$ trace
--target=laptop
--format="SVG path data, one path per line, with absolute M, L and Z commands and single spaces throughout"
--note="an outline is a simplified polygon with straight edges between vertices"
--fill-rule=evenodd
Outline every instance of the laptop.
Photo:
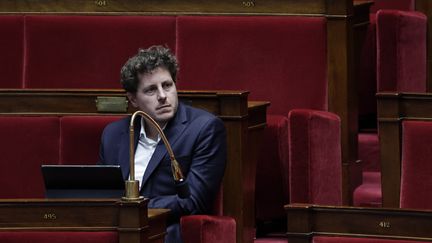
M 47 198 L 121 198 L 124 194 L 125 183 L 123 178 L 121 169 L 119 165 L 42 165 L 41 168 L 45 185 L 46 195 Z

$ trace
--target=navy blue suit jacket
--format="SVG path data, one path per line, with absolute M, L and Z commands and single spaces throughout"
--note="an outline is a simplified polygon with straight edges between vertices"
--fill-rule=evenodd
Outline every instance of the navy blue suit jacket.
M 219 189 L 225 168 L 226 160 L 226 134 L 223 122 L 218 118 L 208 112 L 185 105 L 180 103 L 173 119 L 169 121 L 164 131 L 185 176 L 191 192 L 190 197 L 182 199 L 177 196 L 169 156 L 162 140 L 158 144 L 145 172 L 143 178 L 135 178 L 143 181 L 139 193 L 149 199 L 149 208 L 166 208 L 171 209 L 169 224 L 176 224 L 182 215 L 205 214 L 210 211 L 215 197 Z M 117 164 L 121 166 L 124 178 L 127 179 L 129 175 L 129 125 L 131 116 L 109 124 L 103 131 L 100 150 L 100 164 Z M 137 118 L 134 125 L 135 131 L 135 149 L 137 145 L 141 122 Z

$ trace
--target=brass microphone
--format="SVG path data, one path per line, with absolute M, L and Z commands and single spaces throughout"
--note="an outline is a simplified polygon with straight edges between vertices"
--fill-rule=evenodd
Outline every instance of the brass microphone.
M 139 194 L 139 181 L 135 179 L 135 162 L 134 129 L 134 121 L 137 115 L 140 115 L 147 119 L 156 129 L 162 140 L 167 150 L 170 157 L 171 162 L 171 166 L 172 172 L 176 186 L 177 195 L 181 198 L 185 198 L 189 197 L 190 193 L 189 186 L 185 180 L 179 164 L 175 158 L 174 154 L 170 145 L 163 131 L 154 119 L 152 118 L 146 113 L 142 111 L 136 111 L 132 116 L 130 121 L 129 132 L 129 152 L 130 156 L 129 160 L 130 164 L 130 174 L 129 179 L 125 183 L 125 191 L 126 191 L 124 199 L 127 200 L 138 200 L 143 198 Z

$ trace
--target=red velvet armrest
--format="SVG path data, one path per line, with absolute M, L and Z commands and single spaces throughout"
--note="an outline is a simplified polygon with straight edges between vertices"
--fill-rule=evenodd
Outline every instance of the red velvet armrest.
M 230 217 L 226 216 L 197 215 L 192 215 L 190 216 L 183 216 L 180 223 L 181 225 L 181 232 L 184 243 L 211 243 L 215 242 L 234 243 L 236 242 L 236 223 L 234 219 Z
M 342 205 L 341 189 L 342 183 L 342 167 L 340 136 L 340 120 L 338 116 L 329 112 L 304 109 L 295 109 L 290 111 L 288 118 L 289 122 L 289 137 L 290 187 L 290 199 L 291 203 L 310 203 L 332 205 Z

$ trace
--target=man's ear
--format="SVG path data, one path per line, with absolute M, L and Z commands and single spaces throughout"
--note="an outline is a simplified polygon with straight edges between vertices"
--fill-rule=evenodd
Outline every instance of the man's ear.
M 126 94 L 128 99 L 133 106 L 133 107 L 138 108 L 137 99 L 136 100 L 136 95 L 135 93 L 127 92 Z

